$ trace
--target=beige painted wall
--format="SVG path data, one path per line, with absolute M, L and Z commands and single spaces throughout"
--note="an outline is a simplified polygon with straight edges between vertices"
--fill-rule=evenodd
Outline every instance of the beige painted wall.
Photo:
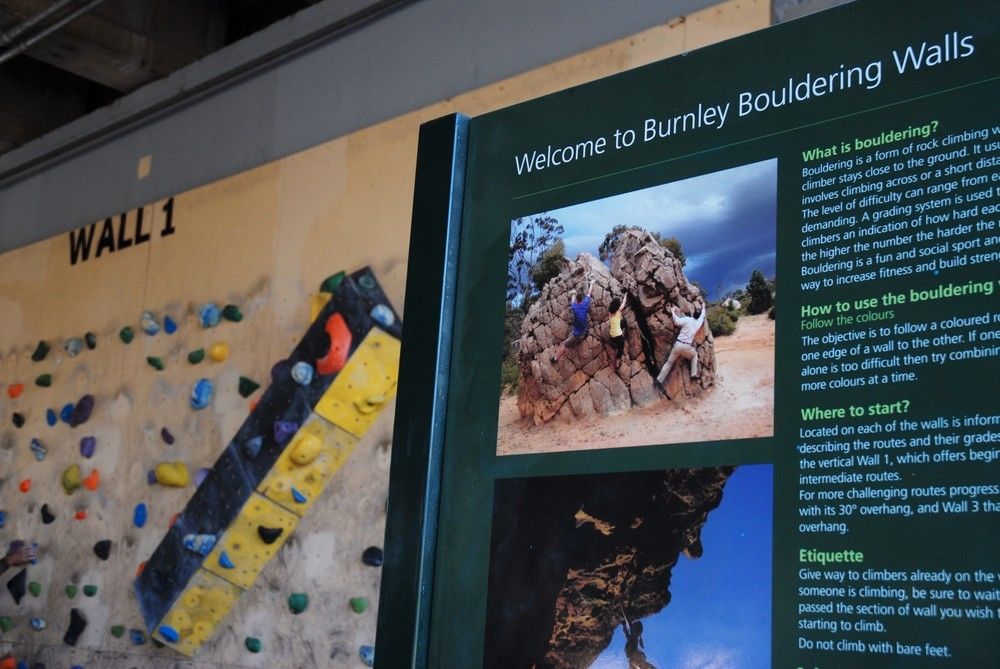
M 235 391 L 239 374 L 265 382 L 272 363 L 286 356 L 309 324 L 309 298 L 322 278 L 336 271 L 371 265 L 393 303 L 402 309 L 418 125 L 454 111 L 475 115 L 680 53 L 768 25 L 771 4 L 764 0 L 733 0 L 591 51 L 435 105 L 176 197 L 173 235 L 70 267 L 68 235 L 0 255 L 0 510 L 8 512 L 0 543 L 19 537 L 40 542 L 43 554 L 28 576 L 45 588 L 38 599 L 27 596 L 19 607 L 0 589 L 0 614 L 14 618 L 14 630 L 0 636 L 0 656 L 9 650 L 53 666 L 122 667 L 264 667 L 359 666 L 357 646 L 374 641 L 376 611 L 352 614 L 346 601 L 355 595 L 377 600 L 379 572 L 360 563 L 361 550 L 382 541 L 392 415 L 383 415 L 286 546 L 192 664 L 169 652 L 111 637 L 111 624 L 142 627 L 130 584 L 137 565 L 150 554 L 162 537 L 170 517 L 183 507 L 194 488 L 170 490 L 145 484 L 145 471 L 162 459 L 181 459 L 193 469 L 210 466 L 246 416 L 246 403 Z M 83 428 L 47 427 L 43 413 L 89 392 L 98 399 L 93 419 Z M 144 308 L 182 323 L 177 335 L 138 336 L 128 347 L 115 336 L 125 323 L 135 327 Z M 57 482 L 64 467 L 75 462 L 100 468 L 103 484 L 97 493 L 80 491 L 67 498 Z M 196 325 L 196 307 L 207 300 L 242 305 L 246 320 L 207 331 Z M 228 361 L 191 367 L 183 358 L 190 349 L 224 339 L 232 349 Z M 220 391 L 209 410 L 195 413 L 186 404 L 193 382 L 202 375 L 214 379 Z M 83 609 L 91 622 L 76 650 L 61 644 L 71 605 Z M 90 330 L 98 334 L 98 348 L 71 359 L 60 350 L 65 340 Z M 283 603 L 291 590 L 308 590 L 312 599 L 308 612 L 293 617 Z M 63 589 L 70 583 L 100 585 L 98 596 L 68 601 Z M 105 536 L 115 542 L 114 554 L 106 564 L 94 559 L 90 546 Z M 97 455 L 89 462 L 79 458 L 78 439 L 87 433 L 98 438 Z M 130 524 L 133 506 L 142 500 L 150 506 L 150 520 L 141 531 Z M 38 339 L 50 341 L 54 349 L 44 363 L 29 361 Z M 50 451 L 44 462 L 35 462 L 29 448 L 30 438 L 38 437 Z M 242 647 L 246 636 L 260 637 L 264 651 L 254 656 Z M 43 526 L 37 509 L 47 502 L 59 518 Z M 54 375 L 52 388 L 36 388 L 32 380 L 43 371 Z M 147 355 L 163 356 L 167 370 L 158 373 L 144 362 Z M 20 382 L 27 386 L 20 399 L 9 399 L 6 386 Z M 24 412 L 28 423 L 19 431 L 10 424 L 12 411 Z M 46 617 L 48 630 L 31 632 L 28 617 Z M 162 218 L 158 203 L 145 209 L 157 229 Z M 158 435 L 166 425 L 178 438 L 168 447 Z M 22 495 L 17 482 L 31 476 L 32 492 Z M 73 512 L 86 506 L 89 518 L 73 521 Z

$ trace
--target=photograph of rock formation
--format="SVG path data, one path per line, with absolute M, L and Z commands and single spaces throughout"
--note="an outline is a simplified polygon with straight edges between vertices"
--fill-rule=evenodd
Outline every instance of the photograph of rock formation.
M 722 667 L 742 669 L 770 666 L 771 570 L 773 468 L 769 464 L 499 480 L 495 491 L 483 667 L 510 669 L 649 669 Z
M 497 450 L 499 455 L 763 437 L 773 435 L 773 408 L 775 288 L 776 160 L 768 160 L 516 219 L 511 224 Z

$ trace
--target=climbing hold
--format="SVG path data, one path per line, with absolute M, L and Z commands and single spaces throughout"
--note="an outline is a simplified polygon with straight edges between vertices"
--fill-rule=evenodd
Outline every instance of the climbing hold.
M 301 360 L 291 367 L 291 377 L 298 385 L 303 386 L 309 385 L 313 378 L 314 373 L 312 365 Z
M 226 569 L 233 569 L 235 566 L 227 554 L 224 550 L 219 553 L 218 562 L 220 566 Z
M 66 403 L 62 408 L 59 414 L 60 420 L 67 424 L 71 422 L 75 405 L 72 403 Z
M 178 512 L 173 515 L 168 523 L 168 528 L 172 528 L 176 523 L 178 519 L 180 516 L 180 512 Z
M 26 592 L 27 584 L 27 574 L 26 569 L 22 569 L 7 582 L 6 587 L 15 601 L 18 605 Z
M 144 333 L 151 336 L 155 335 L 160 331 L 160 327 L 153 313 L 147 310 L 142 313 L 140 320 L 140 329 L 142 329 Z
M 208 379 L 202 378 L 195 385 L 190 398 L 190 404 L 192 409 L 199 410 L 208 406 L 212 400 L 214 392 L 214 386 Z
M 316 371 L 322 375 L 332 374 L 340 370 L 346 362 L 351 344 L 352 335 L 342 315 L 337 312 L 329 317 L 325 326 L 325 330 L 330 340 L 330 347 L 326 355 L 318 360 L 316 364 Z
M 369 645 L 361 645 L 359 651 L 359 656 L 361 660 L 367 667 L 374 667 L 374 656 L 375 650 L 373 646 Z
M 349 599 L 349 604 L 352 611 L 357 614 L 363 614 L 367 609 L 370 601 L 365 597 L 354 597 Z
M 375 394 L 362 397 L 358 397 L 353 400 L 353 405 L 358 412 L 366 415 L 374 412 L 386 401 L 386 397 L 382 394 Z
M 346 273 L 342 271 L 334 274 L 326 278 L 320 285 L 319 289 L 321 292 L 334 293 L 342 282 L 346 277 Z
M 382 549 L 371 545 L 370 547 L 366 548 L 362 555 L 362 559 L 363 563 L 369 566 L 376 567 L 382 566 L 384 557 Z
M 248 397 L 256 391 L 260 386 L 260 384 L 244 376 L 239 376 L 238 390 L 239 394 L 244 398 Z
M 87 620 L 83 613 L 78 608 L 72 608 L 70 614 L 70 621 L 69 626 L 63 638 L 64 643 L 70 646 L 75 646 L 80 636 L 87 626 Z
M 257 529 L 258 534 L 263 542 L 268 545 L 272 544 L 280 537 L 283 532 L 283 528 L 270 528 L 260 525 L 259 525 Z
M 209 347 L 208 352 L 209 357 L 214 361 L 218 362 L 222 362 L 226 360 L 229 354 L 229 350 L 228 345 L 224 342 L 220 341 L 214 343 Z
M 204 348 L 200 348 L 190 352 L 187 357 L 188 362 L 193 365 L 200 363 L 204 359 L 205 353 Z
M 18 412 L 14 412 L 12 415 L 12 422 L 19 430 L 25 423 L 25 419 L 24 415 Z
M 152 485 L 156 483 L 157 481 L 155 469 L 151 469 L 147 471 L 147 484 Z
M 163 485 L 177 487 L 186 487 L 190 482 L 190 476 L 186 464 L 178 461 L 172 462 L 164 462 L 157 464 L 154 470 L 157 482 Z
M 170 643 L 177 643 L 180 638 L 179 632 L 174 628 L 167 625 L 161 625 L 159 628 L 160 635 Z
M 86 436 L 81 439 L 79 446 L 79 449 L 82 457 L 89 459 L 93 456 L 96 448 L 96 439 L 92 436 Z
M 74 463 L 65 469 L 61 478 L 61 482 L 65 492 L 67 495 L 71 494 L 82 485 L 82 474 L 79 465 Z
M 371 290 L 376 288 L 376 283 L 373 276 L 369 274 L 366 274 L 361 276 L 358 280 L 358 284 L 363 288 L 367 290 Z
M 64 345 L 64 350 L 70 358 L 74 357 L 80 353 L 83 349 L 84 345 L 83 339 L 75 337 L 66 341 Z
M 292 496 L 294 501 L 299 504 L 305 504 L 308 500 L 307 496 L 292 485 L 291 490 Z
M 0 619 L 0 631 L 9 632 L 13 627 L 13 621 L 10 617 L 6 616 L 2 616 Z
M 134 333 L 130 326 L 124 326 L 119 332 L 119 337 L 124 344 L 130 344 L 134 338 Z
M 133 522 L 136 527 L 141 528 L 145 526 L 148 516 L 148 511 L 145 503 L 140 503 L 135 506 L 133 517 Z
M 283 421 L 279 420 L 274 422 L 273 428 L 275 441 L 279 444 L 283 444 L 293 435 L 298 431 L 299 427 L 298 423 L 290 421 Z
M 69 599 L 74 599 L 78 592 L 78 588 L 74 585 L 71 584 L 66 586 L 65 590 L 66 594 Z
M 133 645 L 143 645 L 146 641 L 146 637 L 145 632 L 139 629 L 133 628 L 129 630 L 130 639 Z
M 84 487 L 91 491 L 96 491 L 100 485 L 100 475 L 98 469 L 94 468 L 82 481 Z
M 227 304 L 222 311 L 222 315 L 226 320 L 239 323 L 244 317 L 238 306 L 234 304 Z
M 84 337 L 85 343 L 88 349 L 92 350 L 96 349 L 97 341 L 96 335 L 92 332 L 87 332 Z
M 8 386 L 7 391 L 8 396 L 12 399 L 16 399 L 23 393 L 24 385 L 20 383 L 16 384 L 12 384 Z
M 43 340 L 40 340 L 37 345 L 36 348 L 31 357 L 32 361 L 38 362 L 43 361 L 50 351 L 51 350 L 49 344 Z
M 5 522 L 5 516 L 6 518 L 5 512 L 1 511 L 0 512 L 0 529 L 4 528 Z
M 49 508 L 47 504 L 43 504 L 40 511 L 41 516 L 43 524 L 51 524 L 56 518 Z
M 121 638 L 124 634 L 126 630 L 124 625 L 117 624 L 111 627 L 110 631 L 112 635 L 116 638 Z
M 147 561 L 141 561 L 137 567 L 135 574 L 135 578 L 139 578 L 144 571 L 147 565 Z M 171 522 L 170 527 L 174 526 Z
M 247 637 L 245 641 L 245 645 L 247 649 L 252 653 L 256 653 L 260 652 L 262 648 L 262 644 L 260 640 L 254 637 Z
M 199 315 L 200 322 L 203 328 L 211 328 L 217 326 L 221 317 L 221 313 L 218 306 L 213 303 L 206 303 L 200 308 Z
M 30 478 L 26 478 L 19 483 L 19 488 L 22 493 L 27 493 L 30 489 L 32 484 L 32 480 Z
M 293 444 L 289 452 L 289 456 L 294 463 L 300 466 L 304 466 L 309 464 L 314 461 L 321 451 L 323 443 L 321 439 L 315 435 L 310 433 L 306 433 L 299 436 Z
M 28 584 L 28 590 L 33 597 L 37 598 L 41 595 L 42 588 L 41 584 L 36 581 L 33 581 Z
M 170 445 L 174 444 L 175 440 L 174 436 L 172 434 L 166 426 L 161 429 L 160 435 L 162 439 L 166 444 Z
M 370 312 L 370 317 L 380 325 L 386 328 L 391 327 L 395 321 L 395 316 L 392 310 L 387 305 L 381 304 L 377 304 Z
M 92 597 L 96 595 L 98 591 L 98 586 L 90 584 L 88 584 L 83 587 L 83 593 L 88 597 Z
M 111 540 L 107 539 L 96 542 L 92 551 L 102 560 L 106 561 L 109 557 L 112 544 Z
M 47 453 L 47 449 L 43 446 L 39 440 L 32 438 L 30 445 L 30 448 L 33 453 L 36 460 L 39 461 L 43 461 Z
M 248 458 L 255 459 L 259 454 L 262 448 L 263 442 L 263 436 L 256 436 L 244 443 L 242 447 Z
M 206 557 L 213 549 L 217 540 L 216 536 L 212 534 L 188 534 L 183 538 L 182 542 L 185 548 Z
M 35 384 L 40 387 L 50 387 L 52 383 L 52 375 L 49 373 L 45 373 L 36 377 Z
M 163 326 L 164 332 L 169 335 L 174 334 L 178 328 L 177 324 L 171 316 L 167 315 L 164 317 Z
M 196 487 L 199 487 L 204 481 L 207 477 L 211 471 L 209 468 L 200 468 L 195 472 L 194 479 L 194 483 Z
M 80 510 L 74 513 L 74 517 L 76 520 L 81 521 L 86 520 L 88 516 L 87 510 Z
M 163 361 L 160 357 L 154 356 L 149 356 L 145 359 L 149 365 L 158 371 L 163 371 L 165 368 Z
M 293 614 L 299 614 L 306 610 L 308 603 L 308 595 L 305 593 L 292 593 L 288 598 L 288 607 Z
M 271 368 L 270 373 L 272 383 L 278 383 L 288 374 L 291 367 L 289 362 L 287 359 L 283 359 L 276 362 Z
M 46 627 L 46 621 L 42 618 L 38 617 L 34 617 L 29 620 L 31 626 L 33 630 L 38 631 L 43 631 Z
M 57 425 L 58 417 L 56 413 L 53 409 L 50 408 L 46 410 L 46 420 L 47 424 L 51 427 Z
M 76 427 L 87 422 L 92 414 L 95 402 L 94 395 L 86 394 L 78 401 L 73 410 L 70 422 L 70 427 Z

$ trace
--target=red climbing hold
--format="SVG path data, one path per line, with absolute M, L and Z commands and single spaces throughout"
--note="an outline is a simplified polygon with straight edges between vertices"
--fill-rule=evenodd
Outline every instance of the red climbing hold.
M 88 476 L 83 479 L 83 484 L 89 491 L 96 491 L 100 485 L 100 477 L 98 469 L 94 468 Z
M 20 383 L 8 385 L 7 391 L 8 395 L 11 399 L 16 399 L 23 393 L 24 385 Z
M 22 493 L 26 493 L 30 490 L 32 482 L 30 478 L 26 478 L 20 482 L 19 487 Z
M 338 372 L 345 364 L 349 353 L 352 337 L 351 332 L 344 319 L 340 313 L 335 313 L 329 317 L 325 326 L 325 330 L 330 339 L 330 349 L 324 357 L 317 360 L 316 367 L 318 374 L 327 375 Z
M 88 515 L 87 511 L 83 510 L 79 511 L 77 511 L 74 516 L 76 520 L 81 521 L 87 519 Z
M 147 563 L 146 561 L 142 561 L 138 566 L 137 570 L 136 571 L 136 578 L 138 578 L 143 572 L 145 568 Z
M 180 513 L 175 513 L 171 518 L 169 522 L 168 527 L 171 528 L 174 526 L 180 515 Z

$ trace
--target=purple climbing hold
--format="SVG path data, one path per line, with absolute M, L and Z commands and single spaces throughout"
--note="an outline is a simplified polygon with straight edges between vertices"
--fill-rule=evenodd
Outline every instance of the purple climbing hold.
M 147 470 L 147 483 L 150 485 L 157 483 L 156 472 L 155 474 L 155 469 Z
M 71 422 L 73 415 L 75 407 L 73 403 L 69 403 L 63 406 L 59 414 L 60 420 L 68 425 Z
M 289 361 L 284 359 L 278 361 L 272 366 L 270 374 L 273 383 L 277 383 L 283 379 L 288 375 L 291 368 Z
M 194 479 L 195 486 L 197 487 L 201 485 L 207 477 L 212 470 L 208 468 L 200 468 L 195 472 Z
M 291 421 L 280 421 L 275 421 L 273 428 L 275 441 L 279 444 L 283 444 L 295 434 L 299 428 L 299 424 Z
M 168 315 L 164 317 L 163 325 L 163 329 L 165 333 L 169 335 L 173 334 L 177 331 L 178 327 L 176 322 Z
M 96 448 L 96 439 L 92 436 L 87 436 L 82 438 L 79 445 L 81 456 L 88 459 L 93 456 Z
M 95 402 L 94 395 L 86 394 L 79 400 L 73 410 L 70 422 L 70 427 L 76 427 L 87 422 L 91 416 Z
M 47 424 L 51 427 L 56 425 L 58 421 L 58 417 L 56 413 L 53 409 L 50 408 L 46 410 L 46 420 Z
M 166 426 L 161 429 L 160 435 L 162 439 L 166 444 L 171 445 L 175 444 L 175 438 Z
M 0 511 L 0 529 L 4 528 L 6 515 L 4 511 Z
M 148 511 L 145 503 L 138 503 L 134 509 L 133 520 L 135 527 L 142 528 L 146 524 L 148 516 Z

